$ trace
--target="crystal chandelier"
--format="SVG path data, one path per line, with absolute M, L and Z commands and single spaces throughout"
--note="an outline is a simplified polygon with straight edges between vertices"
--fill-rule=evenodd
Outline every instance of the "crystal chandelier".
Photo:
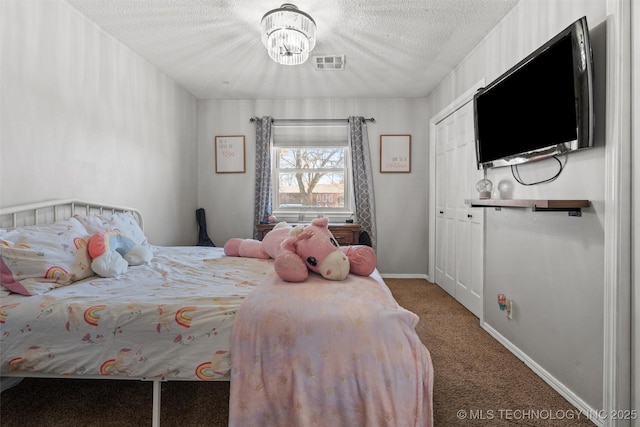
M 316 30 L 315 21 L 307 14 L 301 11 L 294 4 L 284 3 L 280 8 L 269 11 L 263 17 L 261 23 L 262 41 L 268 51 L 270 57 L 275 61 L 284 65 L 296 65 L 304 63 L 315 46 Z

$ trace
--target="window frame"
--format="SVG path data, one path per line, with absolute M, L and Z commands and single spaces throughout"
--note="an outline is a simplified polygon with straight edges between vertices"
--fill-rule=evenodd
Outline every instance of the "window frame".
M 328 217 L 330 222 L 342 222 L 355 216 L 355 210 L 353 180 L 353 174 L 350 145 L 348 139 L 348 124 L 345 123 L 347 139 L 344 144 L 327 144 L 315 145 L 311 142 L 305 141 L 302 136 L 299 143 L 274 144 L 274 132 L 272 132 L 271 147 L 271 164 L 272 198 L 273 215 L 275 215 L 278 221 L 285 221 L 294 223 L 301 222 L 308 222 L 317 217 Z M 281 173 L 295 173 L 300 169 L 279 168 L 279 155 L 282 149 L 305 149 L 332 149 L 339 148 L 344 149 L 344 167 L 338 169 L 344 173 L 344 207 L 340 208 L 314 207 L 306 207 L 298 206 L 287 208 L 279 207 L 279 177 Z M 302 123 L 293 125 L 287 124 L 288 128 L 292 126 L 303 128 L 310 125 Z M 327 170 L 339 171 L 334 168 L 319 168 L 318 171 Z M 336 126 L 335 122 L 326 125 Z M 318 126 L 316 121 L 312 126 Z

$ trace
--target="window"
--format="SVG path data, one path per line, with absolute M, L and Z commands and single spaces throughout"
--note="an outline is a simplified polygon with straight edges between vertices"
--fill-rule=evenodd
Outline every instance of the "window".
M 274 213 L 279 219 L 289 221 L 309 220 L 318 216 L 328 216 L 331 220 L 342 221 L 352 215 L 353 211 L 352 205 L 351 164 L 348 140 L 348 129 L 346 121 L 321 123 L 294 123 L 274 124 L 272 134 L 273 151 L 272 155 L 273 203 Z

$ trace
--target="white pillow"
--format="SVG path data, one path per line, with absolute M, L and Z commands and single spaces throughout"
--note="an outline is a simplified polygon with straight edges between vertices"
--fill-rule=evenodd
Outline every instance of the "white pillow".
M 112 231 L 118 231 L 131 239 L 138 245 L 150 245 L 132 212 L 119 212 L 117 213 L 105 213 L 98 215 L 77 215 L 73 216 L 86 228 L 90 235 L 92 235 L 97 232 Z
M 54 288 L 67 285 L 73 282 L 93 275 L 90 265 L 91 261 L 87 248 L 89 234 L 82 224 L 72 218 L 51 224 L 34 226 L 0 229 L 0 284 L 10 291 L 26 295 L 35 295 L 42 294 Z

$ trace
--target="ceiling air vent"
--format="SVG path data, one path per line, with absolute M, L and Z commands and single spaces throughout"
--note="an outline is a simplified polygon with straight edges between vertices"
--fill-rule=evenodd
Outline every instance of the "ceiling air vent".
M 343 70 L 345 65 L 345 55 L 326 55 L 324 56 L 313 56 L 313 60 L 314 66 L 316 70 L 332 70 L 336 71 L 339 70 Z

